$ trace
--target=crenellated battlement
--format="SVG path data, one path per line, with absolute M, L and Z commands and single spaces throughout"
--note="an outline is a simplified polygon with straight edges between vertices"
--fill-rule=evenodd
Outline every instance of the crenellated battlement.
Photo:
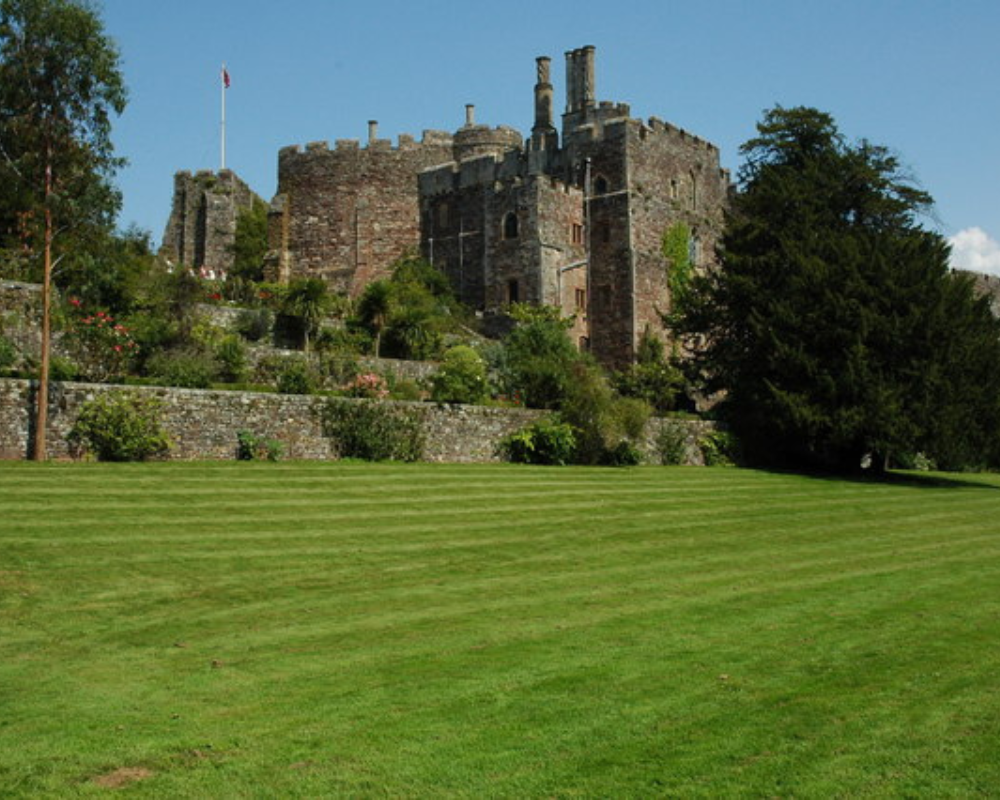
M 422 139 L 418 141 L 413 135 L 406 133 L 399 134 L 395 146 L 391 139 L 371 138 L 362 146 L 361 140 L 350 138 L 336 139 L 332 149 L 328 140 L 320 140 L 307 143 L 285 146 L 279 150 L 279 159 L 327 153 L 398 152 L 409 152 L 427 147 L 439 148 L 453 146 L 454 137 L 448 132 L 437 130 L 424 130 Z
M 664 121 L 654 116 L 649 118 L 646 124 L 646 128 L 650 131 L 673 138 L 679 142 L 693 145 L 717 153 L 719 152 L 718 147 L 712 143 L 683 129 Z

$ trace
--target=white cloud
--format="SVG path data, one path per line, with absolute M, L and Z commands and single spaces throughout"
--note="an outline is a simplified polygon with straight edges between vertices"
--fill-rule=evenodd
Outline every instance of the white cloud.
M 952 268 L 992 274 L 1000 276 L 1000 244 L 979 227 L 971 227 L 961 231 L 949 239 L 952 249 L 951 264 Z

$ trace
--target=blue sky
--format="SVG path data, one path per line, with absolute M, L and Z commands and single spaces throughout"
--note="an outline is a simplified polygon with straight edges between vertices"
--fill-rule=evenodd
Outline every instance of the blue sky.
M 589 43 L 597 47 L 597 98 L 631 103 L 634 117 L 658 116 L 718 144 L 725 167 L 739 167 L 738 146 L 751 136 L 764 108 L 809 104 L 832 114 L 848 138 L 865 138 L 892 148 L 937 202 L 936 217 L 927 223 L 954 240 L 957 263 L 1000 274 L 1000 108 L 996 92 L 1000 73 L 1000 3 L 975 0 L 841 0 L 837 3 L 808 0 L 595 1 L 591 0 L 381 2 L 222 0 L 104 0 L 105 29 L 119 44 L 131 103 L 114 127 L 117 150 L 131 162 L 117 178 L 125 199 L 121 225 L 136 223 L 160 239 L 169 211 L 174 171 L 219 168 L 220 66 L 226 61 L 233 82 L 227 94 L 227 163 L 267 200 L 275 191 L 278 148 L 291 144 L 367 136 L 367 119 L 378 119 L 381 137 L 462 126 L 466 102 L 477 105 L 477 122 L 530 129 L 535 56 L 552 55 L 558 110 L 564 102 L 563 52 Z

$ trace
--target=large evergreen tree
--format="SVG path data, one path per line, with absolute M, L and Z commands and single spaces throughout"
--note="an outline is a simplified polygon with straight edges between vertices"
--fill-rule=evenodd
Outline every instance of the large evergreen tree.
M 50 293 L 53 271 L 60 256 L 60 237 L 69 242 L 68 231 L 80 239 L 88 229 L 105 230 L 117 209 L 118 197 L 108 181 L 119 161 L 114 158 L 110 137 L 111 116 L 124 110 L 125 94 L 117 48 L 105 35 L 98 14 L 87 4 L 70 0 L 0 0 L 0 198 L 9 218 L 16 218 L 22 247 L 41 256 L 43 289 L 42 349 L 34 457 L 45 458 L 50 330 Z
M 866 454 L 879 466 L 891 456 L 923 450 L 950 466 L 978 465 L 996 456 L 1000 386 L 1000 328 L 984 302 L 975 301 L 969 285 L 948 273 L 948 247 L 940 236 L 921 227 L 918 219 L 930 208 L 930 197 L 911 183 L 890 151 L 866 142 L 848 144 L 830 116 L 812 108 L 777 108 L 766 113 L 755 137 L 742 147 L 741 186 L 722 245 L 722 269 L 697 279 L 682 329 L 701 346 L 697 361 L 712 388 L 726 390 L 723 410 L 752 458 L 773 463 L 840 469 L 857 468 Z

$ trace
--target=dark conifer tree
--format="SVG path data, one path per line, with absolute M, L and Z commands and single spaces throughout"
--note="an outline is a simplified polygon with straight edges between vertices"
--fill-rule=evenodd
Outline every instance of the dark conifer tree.
M 866 142 L 847 144 L 830 116 L 812 108 L 777 108 L 766 113 L 755 138 L 744 144 L 741 186 L 721 248 L 722 269 L 696 280 L 681 331 L 702 346 L 696 363 L 712 388 L 726 391 L 722 409 L 752 459 L 761 462 L 842 470 L 857 468 L 867 454 L 880 467 L 894 455 L 923 451 L 950 467 L 980 465 L 996 456 L 1000 394 L 1000 326 L 966 284 L 949 273 L 947 243 L 918 222 L 931 205 L 930 196 L 911 183 L 890 151 Z

